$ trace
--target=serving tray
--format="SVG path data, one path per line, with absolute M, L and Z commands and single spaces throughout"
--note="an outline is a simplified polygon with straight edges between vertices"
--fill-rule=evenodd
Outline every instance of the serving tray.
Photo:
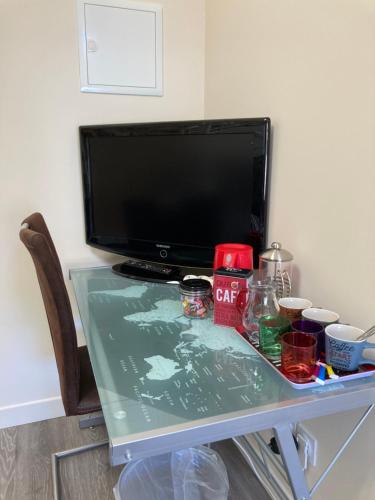
M 375 365 L 363 365 L 357 370 L 353 372 L 343 372 L 335 369 L 335 373 L 339 378 L 334 379 L 326 378 L 323 385 L 315 381 L 299 383 L 291 381 L 281 370 L 281 360 L 271 360 L 264 356 L 259 347 L 259 342 L 254 339 L 249 339 L 245 333 L 239 332 L 237 329 L 237 333 L 243 337 L 250 345 L 282 378 L 284 380 L 295 389 L 303 389 L 321 387 L 328 385 L 371 376 L 375 373 Z

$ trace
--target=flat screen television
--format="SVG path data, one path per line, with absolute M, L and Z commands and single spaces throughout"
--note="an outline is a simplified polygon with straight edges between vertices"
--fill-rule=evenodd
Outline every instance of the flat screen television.
M 269 152 L 270 118 L 236 119 L 87 126 L 80 127 L 80 134 L 83 180 L 86 241 L 91 246 L 133 258 L 179 266 L 204 268 L 212 267 L 215 245 L 219 243 L 245 243 L 254 246 L 254 262 L 266 243 L 269 176 Z

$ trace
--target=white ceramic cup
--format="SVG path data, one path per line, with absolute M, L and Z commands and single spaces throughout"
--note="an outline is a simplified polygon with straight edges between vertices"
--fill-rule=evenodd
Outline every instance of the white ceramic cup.
M 335 312 L 326 309 L 314 308 L 310 307 L 302 311 L 302 317 L 305 319 L 312 320 L 318 322 L 323 326 L 326 326 L 330 324 L 337 323 L 339 320 L 339 314 Z
M 310 300 L 301 298 L 293 297 L 285 297 L 280 299 L 279 299 L 278 303 L 280 307 L 280 315 L 287 317 L 292 320 L 299 319 L 301 318 L 302 311 L 312 306 L 312 302 Z

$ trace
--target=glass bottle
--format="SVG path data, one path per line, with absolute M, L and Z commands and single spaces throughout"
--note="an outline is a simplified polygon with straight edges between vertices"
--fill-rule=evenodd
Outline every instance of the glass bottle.
M 277 316 L 279 312 L 279 308 L 275 291 L 273 285 L 268 282 L 260 281 L 256 280 L 249 286 L 248 297 L 243 313 L 242 320 L 243 325 L 250 340 L 255 342 L 259 342 L 259 321 L 262 316 Z

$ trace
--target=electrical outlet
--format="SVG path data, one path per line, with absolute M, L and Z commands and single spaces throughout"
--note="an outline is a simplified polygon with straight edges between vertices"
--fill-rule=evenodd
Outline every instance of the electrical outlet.
M 314 467 L 317 465 L 318 441 L 306 428 L 303 424 L 299 423 L 296 427 L 295 432 L 296 439 L 299 444 L 299 454 L 302 461 L 303 467 L 305 471 L 309 465 Z

